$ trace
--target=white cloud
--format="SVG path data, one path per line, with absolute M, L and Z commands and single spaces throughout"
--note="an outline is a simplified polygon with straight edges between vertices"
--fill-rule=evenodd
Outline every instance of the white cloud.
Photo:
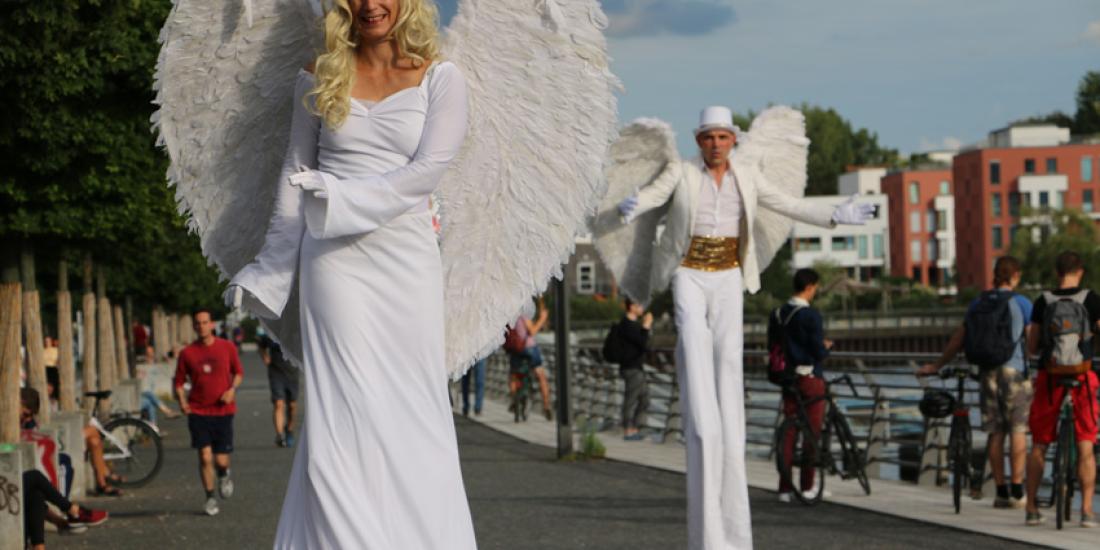
M 956 151 L 962 147 L 963 143 L 961 139 L 953 136 L 947 136 L 938 141 L 931 140 L 927 138 L 921 138 L 918 148 L 918 152 L 936 151 L 943 150 L 949 150 Z
M 602 6 L 611 21 L 607 32 L 609 36 L 650 36 L 666 33 L 678 35 L 703 35 L 734 22 L 736 18 L 734 10 L 726 0 L 602 0 Z
M 1094 43 L 1100 44 L 1100 20 L 1089 22 L 1086 30 L 1083 34 L 1083 38 Z

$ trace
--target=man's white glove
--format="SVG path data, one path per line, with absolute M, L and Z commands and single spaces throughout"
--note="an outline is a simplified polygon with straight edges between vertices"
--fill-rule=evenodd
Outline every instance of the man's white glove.
M 318 172 L 302 167 L 300 172 L 289 177 L 289 182 L 291 186 L 298 187 L 307 192 L 312 192 L 315 197 L 322 199 L 328 199 L 327 187 L 323 177 Z
M 638 203 L 637 194 L 628 197 L 621 201 L 618 206 L 618 209 L 624 223 L 629 222 L 632 218 L 632 214 L 637 207 Z
M 846 202 L 836 207 L 832 215 L 832 221 L 837 224 L 858 225 L 862 225 L 868 220 L 872 218 L 876 209 L 874 205 L 862 203 L 856 203 L 855 200 L 858 194 L 853 194 Z
M 223 300 L 226 306 L 232 310 L 236 310 L 241 307 L 243 300 L 243 289 L 239 286 L 231 283 L 223 295 Z

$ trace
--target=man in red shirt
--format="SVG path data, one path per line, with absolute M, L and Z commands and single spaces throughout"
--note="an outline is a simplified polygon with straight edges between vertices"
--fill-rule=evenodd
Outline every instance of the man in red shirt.
M 233 417 L 236 411 L 235 391 L 243 379 L 243 369 L 234 343 L 215 337 L 215 326 L 210 311 L 201 308 L 193 314 L 193 326 L 199 338 L 180 352 L 174 382 L 175 394 L 181 405 L 181 410 L 187 415 L 193 448 L 198 449 L 201 481 L 206 492 L 205 512 L 212 516 L 219 512 L 218 503 L 214 496 L 214 479 L 216 470 L 218 481 L 218 493 L 222 499 L 229 498 L 233 492 L 233 484 L 229 474 L 233 435 Z M 191 385 L 190 392 L 185 395 L 184 383 L 189 380 Z

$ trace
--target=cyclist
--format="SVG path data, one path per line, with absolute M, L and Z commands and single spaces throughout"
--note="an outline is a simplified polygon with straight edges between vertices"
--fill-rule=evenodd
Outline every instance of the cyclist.
M 964 323 L 953 334 L 940 358 L 933 363 L 925 365 L 918 371 L 919 375 L 935 374 L 965 348 L 968 361 L 980 367 L 980 397 L 983 429 L 988 435 L 989 460 L 997 490 L 994 508 L 1022 508 L 1027 501 L 1023 486 L 1026 457 L 1026 435 L 1033 390 L 1026 368 L 1025 353 L 1025 329 L 1032 316 L 1032 304 L 1027 298 L 1014 292 L 1021 279 L 1021 263 L 1013 256 L 1001 256 L 994 265 L 994 289 L 985 292 L 970 304 Z M 1011 486 L 1007 483 L 1004 467 L 1004 441 L 1007 434 L 1010 440 Z M 980 490 L 980 480 L 973 486 Z
M 1100 330 L 1100 295 L 1080 287 L 1085 270 L 1082 258 L 1076 252 L 1064 251 L 1056 259 L 1058 289 L 1046 292 L 1036 301 L 1028 331 L 1028 349 L 1031 354 L 1039 354 L 1041 366 L 1035 380 L 1035 396 L 1031 406 L 1029 423 L 1032 436 L 1032 446 L 1027 465 L 1027 525 L 1038 525 L 1044 521 L 1036 505 L 1036 498 L 1044 469 L 1044 460 L 1047 446 L 1055 440 L 1061 405 L 1067 388 L 1056 383 L 1061 376 L 1052 374 L 1048 370 L 1078 360 L 1087 370 L 1074 376 L 1080 385 L 1069 390 L 1072 394 L 1082 507 L 1081 508 L 1081 527 L 1098 527 L 1092 508 L 1096 471 L 1093 449 L 1097 434 L 1097 414 L 1100 409 L 1096 396 L 1098 386 L 1096 373 L 1091 371 L 1092 335 Z
M 807 416 L 815 437 L 819 436 L 823 426 L 826 385 L 823 376 L 822 362 L 826 359 L 833 344 L 824 337 L 823 321 L 819 312 L 810 305 L 818 290 L 820 275 L 812 269 L 798 269 L 793 278 L 794 295 L 769 318 L 768 336 L 769 350 L 776 342 L 783 346 L 788 364 L 793 371 L 783 389 L 783 413 L 788 417 L 797 416 L 798 406 L 794 393 L 798 391 L 805 406 Z M 791 502 L 794 489 L 791 477 L 791 464 L 784 464 L 785 472 L 780 476 L 779 501 L 786 503 Z M 800 490 L 804 492 L 816 491 L 814 483 L 814 468 L 801 469 Z M 793 448 L 796 434 L 790 429 L 784 436 L 783 444 L 787 457 L 793 456 Z M 810 442 L 804 443 L 803 452 L 809 452 Z M 815 493 L 808 498 L 816 498 Z
M 522 314 L 516 321 L 513 329 L 523 341 L 522 351 L 514 353 L 509 352 L 510 372 L 510 380 L 509 387 L 510 395 L 514 396 L 524 382 L 530 371 L 534 373 L 538 382 L 543 403 L 543 414 L 547 420 L 552 420 L 552 415 L 548 379 L 541 351 L 536 341 L 535 337 L 545 326 L 548 320 L 548 314 L 543 301 L 540 297 L 537 307 L 536 320 L 533 321 Z

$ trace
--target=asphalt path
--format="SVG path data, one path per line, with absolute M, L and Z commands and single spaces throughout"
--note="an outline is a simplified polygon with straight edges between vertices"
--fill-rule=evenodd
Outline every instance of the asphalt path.
M 482 549 L 521 550 L 597 549 L 608 550 L 678 549 L 686 547 L 684 476 L 615 461 L 562 462 L 555 459 L 553 449 L 526 443 L 462 418 L 456 418 L 463 472 L 479 544 Z M 108 523 L 71 537 L 48 533 L 48 548 L 140 549 L 193 548 L 205 550 L 271 548 L 294 450 L 275 447 L 266 377 L 256 353 L 244 352 L 246 380 L 240 391 L 232 472 L 237 490 L 232 499 L 221 503 L 221 514 L 210 518 L 201 512 L 205 496 L 198 479 L 196 454 L 190 447 L 185 420 L 161 420 L 166 433 L 166 462 L 159 476 L 147 487 L 131 490 L 124 496 L 87 498 L 86 504 L 111 511 Z M 1027 545 L 826 503 L 810 508 L 777 502 L 774 494 L 756 490 L 750 491 L 756 549 L 789 548 L 841 549 L 860 548 L 914 549 L 1035 548 Z

